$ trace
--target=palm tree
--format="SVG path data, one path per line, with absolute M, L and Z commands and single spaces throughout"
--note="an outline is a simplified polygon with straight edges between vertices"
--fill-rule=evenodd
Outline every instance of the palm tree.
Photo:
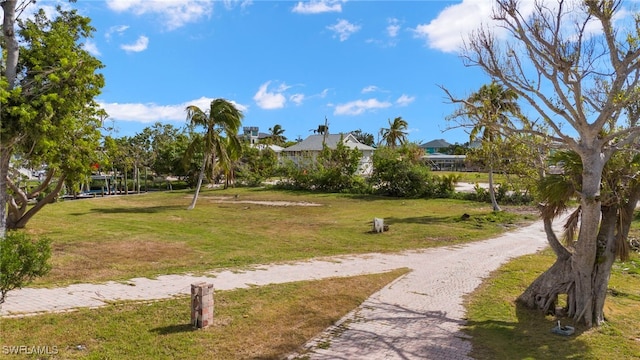
M 241 144 L 237 136 L 244 114 L 230 102 L 224 99 L 213 99 L 207 112 L 194 105 L 186 107 L 187 119 L 193 127 L 199 127 L 200 126 L 205 128 L 205 132 L 202 137 L 203 161 L 199 175 L 196 190 L 192 202 L 188 208 L 190 210 L 194 208 L 199 194 L 206 169 L 209 167 L 212 175 L 218 165 L 225 169 L 232 161 L 232 155 L 240 151 Z
M 400 117 L 396 117 L 392 123 L 389 118 L 389 128 L 383 128 L 379 131 L 382 138 L 386 143 L 389 147 L 394 148 L 398 145 L 403 145 L 406 141 L 408 122 Z
M 278 145 L 283 145 L 286 140 L 286 139 L 283 134 L 286 131 L 279 124 L 275 124 L 273 128 L 269 128 L 270 133 L 269 137 L 273 144 Z
M 511 124 L 511 116 L 521 117 L 520 108 L 516 101 L 518 97 L 517 93 L 509 89 L 505 89 L 502 85 L 492 82 L 491 84 L 482 86 L 478 91 L 470 95 L 464 105 L 464 110 L 467 116 L 475 121 L 475 125 L 470 132 L 470 142 L 477 141 L 480 134 L 481 140 L 482 148 L 488 151 L 489 193 L 492 201 L 493 211 L 501 211 L 496 199 L 493 181 L 493 168 L 495 165 L 495 154 L 497 150 L 495 147 L 502 139 L 502 135 L 499 129 Z

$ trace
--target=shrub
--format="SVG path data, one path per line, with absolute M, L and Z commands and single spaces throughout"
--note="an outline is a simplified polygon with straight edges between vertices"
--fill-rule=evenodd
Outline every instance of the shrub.
M 15 231 L 9 231 L 4 239 L 0 239 L 0 304 L 4 303 L 7 293 L 11 290 L 25 286 L 35 278 L 43 276 L 49 272 L 51 268 L 48 262 L 51 256 L 51 251 L 50 240 L 43 238 L 34 242 L 26 233 Z

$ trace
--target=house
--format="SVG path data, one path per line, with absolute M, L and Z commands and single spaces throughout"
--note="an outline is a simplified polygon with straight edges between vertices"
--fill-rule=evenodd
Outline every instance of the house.
M 351 133 L 346 134 L 319 134 L 311 135 L 304 140 L 296 144 L 286 148 L 281 153 L 283 157 L 292 161 L 296 164 L 300 164 L 309 159 L 315 160 L 318 155 L 322 150 L 324 144 L 331 149 L 336 149 L 338 142 L 342 140 L 343 144 L 352 149 L 358 149 L 362 154 L 358 171 L 358 175 L 370 175 L 373 170 L 373 163 L 372 158 L 375 148 L 359 142 Z
M 259 141 L 270 137 L 270 134 L 266 133 L 259 132 L 259 128 L 257 127 L 252 126 L 250 127 L 243 127 L 243 133 L 241 137 L 243 139 L 250 142 L 250 144 L 257 144 Z
M 443 139 L 436 139 L 420 145 L 420 147 L 424 149 L 427 154 L 441 153 L 444 150 L 448 148 L 452 145 Z

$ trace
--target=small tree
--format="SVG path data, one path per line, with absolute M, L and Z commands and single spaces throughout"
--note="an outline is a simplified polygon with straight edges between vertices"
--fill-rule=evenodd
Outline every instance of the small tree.
M 409 144 L 399 148 L 394 148 L 386 146 L 379 147 L 374 153 L 373 158 L 373 172 L 369 180 L 373 187 L 379 193 L 386 196 L 415 198 L 427 195 L 432 190 L 430 172 L 420 158 L 423 151 L 417 144 Z

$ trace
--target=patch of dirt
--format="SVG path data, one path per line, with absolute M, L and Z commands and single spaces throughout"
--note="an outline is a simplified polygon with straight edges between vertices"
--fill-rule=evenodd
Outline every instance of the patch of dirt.
M 172 262 L 188 261 L 192 254 L 192 250 L 186 245 L 181 243 L 170 243 L 158 241 L 128 239 L 117 241 L 100 241 L 69 244 L 52 244 L 52 250 L 53 266 L 51 272 L 47 275 L 46 280 L 63 281 L 70 279 L 82 279 L 82 281 L 101 281 L 117 277 L 123 272 L 129 272 L 133 269 L 148 269 L 153 268 L 154 264 Z
M 207 197 L 203 199 L 216 203 L 223 203 L 228 204 L 232 203 L 243 204 L 248 204 L 270 206 L 322 206 L 322 204 L 307 202 L 278 201 L 272 201 L 250 200 L 240 200 L 239 198 L 231 197 Z

